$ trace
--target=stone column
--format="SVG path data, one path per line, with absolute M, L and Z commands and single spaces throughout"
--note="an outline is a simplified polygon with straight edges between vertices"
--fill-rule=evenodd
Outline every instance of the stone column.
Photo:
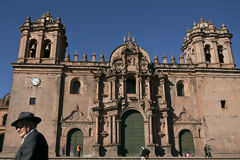
M 20 45 L 19 50 L 18 57 L 18 61 L 16 62 L 21 63 L 23 63 L 25 58 L 26 58 L 26 55 L 24 55 L 28 53 L 26 53 L 27 49 L 27 42 L 29 38 L 28 39 L 29 35 L 28 29 L 27 31 L 23 31 L 21 35 Z
M 58 40 L 58 34 L 56 30 L 55 33 L 53 35 L 53 41 L 51 42 L 50 57 L 50 58 L 54 58 L 55 60 L 59 58 L 58 56 L 57 58 L 57 52 L 58 54 L 57 48 L 58 50 L 57 46 Z
M 231 42 L 232 41 L 228 40 L 224 42 L 225 45 L 223 47 L 224 63 L 233 64 L 235 63 L 234 60 L 232 52 Z M 226 50 L 225 48 L 226 46 Z M 226 55 L 226 59 L 225 57 Z
M 152 126 L 152 114 L 150 114 L 149 117 L 149 130 L 150 136 L 149 134 L 150 144 L 153 144 L 153 139 Z
M 95 96 L 97 97 L 95 97 L 98 102 L 99 100 L 99 89 L 100 85 L 99 87 L 100 83 L 99 85 L 100 81 L 100 78 L 98 76 L 96 79 L 97 83 L 96 88 L 96 95 Z
M 99 126 L 99 115 L 96 115 L 95 122 L 96 120 L 96 124 L 94 125 L 96 125 L 95 136 L 95 143 L 98 144 L 99 142 L 98 143 L 99 132 L 98 134 Z
M 145 145 L 148 146 L 149 144 L 149 122 L 147 121 L 144 122 L 145 138 Z
M 138 78 L 139 82 L 139 99 L 143 99 L 142 86 L 142 77 L 140 77 Z
M 210 48 L 211 58 L 211 63 L 219 63 L 219 59 L 218 55 L 217 44 L 216 40 L 213 40 L 212 42 L 213 46 L 212 47 L 214 48 Z
M 96 113 L 95 122 L 96 120 L 95 126 L 96 124 L 95 129 L 95 144 L 93 146 L 93 154 L 95 157 L 99 157 L 99 146 L 100 148 L 99 139 L 99 131 L 98 133 L 99 127 L 99 113 Z
M 110 116 L 110 120 L 108 121 L 110 121 L 109 132 L 109 137 L 110 141 L 109 145 L 105 146 L 106 150 L 107 150 L 106 155 L 106 157 L 117 157 L 118 155 L 118 144 L 116 142 L 116 133 L 115 128 L 116 130 L 115 125 L 116 127 L 115 122 L 116 122 L 115 119 L 115 115 L 111 115 L 113 116 Z
M 107 95 L 109 100 L 112 100 L 112 83 L 111 78 L 108 83 L 109 88 L 108 89 L 108 95 Z
M 117 121 L 117 125 L 116 128 L 117 126 L 116 133 L 117 133 L 116 142 L 118 144 L 120 144 L 121 140 L 120 141 L 121 136 L 120 138 L 121 130 L 121 126 L 120 128 L 121 124 L 121 120 L 117 119 L 119 120 L 115 120 Z
M 123 97 L 126 97 L 126 80 L 124 76 L 123 79 L 123 85 L 122 89 Z
M 116 98 L 115 94 L 116 96 L 116 77 L 113 77 L 112 80 L 112 99 L 115 100 Z
M 165 131 L 166 140 L 166 144 L 169 144 L 169 140 L 168 129 L 168 123 L 167 116 L 168 118 L 167 112 L 164 112 L 163 114 L 165 125 L 165 129 L 164 133 Z
M 113 93 L 112 88 L 113 88 L 112 85 L 112 79 L 110 79 L 109 92 L 110 100 L 114 99 L 113 98 L 112 91 Z
M 113 135 L 112 139 L 112 143 L 115 143 L 113 144 L 117 143 L 116 140 L 116 115 L 113 115 L 112 118 L 112 128 L 113 128 L 112 132 L 113 130 L 112 135 Z
M 200 38 L 198 39 L 193 42 L 194 48 L 194 52 L 198 54 L 195 54 L 196 57 L 194 58 L 196 58 L 194 63 L 204 63 L 206 62 L 205 55 L 204 51 L 203 42 L 202 38 Z
M 109 132 L 109 137 L 108 141 L 110 141 L 107 143 L 111 144 L 112 142 L 112 135 L 113 137 L 112 132 L 112 116 L 108 116 L 109 121 L 109 125 L 108 130 L 109 128 L 108 134 Z
M 150 99 L 150 79 L 151 78 L 147 77 L 146 82 L 147 87 L 146 90 L 147 88 L 146 94 L 147 94 L 146 98 L 149 99 Z
M 126 98 L 125 85 L 126 81 L 125 83 L 125 79 L 123 76 L 120 80 L 121 88 L 119 89 L 120 95 L 123 99 L 122 100 L 122 107 L 125 107 L 126 105 Z
M 135 78 L 136 82 L 136 94 L 139 95 L 140 95 L 140 87 L 139 82 L 139 78 L 136 74 Z
M 149 144 L 147 145 L 148 149 L 152 152 L 150 152 L 150 157 L 155 157 L 156 156 L 155 153 L 155 144 L 153 143 L 153 139 L 152 124 L 153 124 L 152 121 L 152 113 L 150 113 L 149 116 Z
M 119 79 L 120 88 L 119 89 L 119 93 L 121 97 L 124 97 L 124 81 L 121 77 L 121 79 Z
M 162 94 L 162 98 L 163 96 L 162 101 L 161 108 L 165 108 L 166 109 L 167 108 L 167 104 L 166 91 L 165 83 L 165 79 L 163 79 L 162 82 L 162 90 L 163 88 Z
M 43 38 L 44 34 L 43 31 L 39 31 L 40 33 L 39 32 L 37 40 L 38 44 L 37 42 L 36 54 L 36 58 L 40 59 L 38 60 L 40 61 L 42 49 L 43 42 Z
M 168 118 L 168 114 L 167 112 L 163 112 L 164 122 L 164 132 L 163 130 L 165 137 L 165 139 L 164 139 L 162 147 L 165 151 L 165 155 L 166 157 L 170 157 L 171 155 L 171 145 L 169 144 L 169 140 L 168 125 L 168 121 L 167 116 Z

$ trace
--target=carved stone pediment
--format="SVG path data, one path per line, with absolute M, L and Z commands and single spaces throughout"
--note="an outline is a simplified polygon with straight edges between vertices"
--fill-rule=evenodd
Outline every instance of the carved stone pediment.
M 183 110 L 179 115 L 179 116 L 174 119 L 175 124 L 197 124 L 201 123 L 201 122 L 193 117 L 189 114 L 187 112 L 185 108 L 183 106 Z
M 76 110 L 72 111 L 70 115 L 64 118 L 63 118 L 61 122 L 65 123 L 72 122 L 92 122 L 87 118 L 86 118 L 80 110 Z

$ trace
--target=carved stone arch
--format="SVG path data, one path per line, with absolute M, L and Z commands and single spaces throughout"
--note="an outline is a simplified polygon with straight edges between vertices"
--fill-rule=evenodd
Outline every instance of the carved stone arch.
M 195 128 L 191 125 L 181 125 L 183 126 L 179 126 L 175 131 L 175 135 L 178 137 L 180 132 L 184 130 L 188 130 L 193 134 L 193 138 L 197 137 L 198 135 L 198 129 Z
M 184 125 L 184 124 L 180 126 L 175 126 L 176 130 L 175 128 L 174 133 L 175 137 L 174 135 L 175 139 L 174 137 L 175 141 L 175 145 L 177 146 L 175 146 L 178 151 L 180 149 L 179 142 L 179 136 L 180 132 L 184 130 L 188 130 L 192 133 L 194 142 L 196 137 L 197 131 L 197 129 L 193 129 L 195 128 L 191 125 Z
M 75 125 L 67 127 L 63 130 L 62 134 L 63 132 L 63 136 L 66 136 L 66 138 L 68 134 L 71 130 L 77 128 L 75 129 L 80 129 L 83 133 L 84 137 L 87 137 L 88 136 L 88 132 L 89 128 L 84 127 L 86 126 L 81 125 L 73 126 Z
M 140 112 L 144 120 L 144 121 L 148 121 L 148 118 L 144 111 L 142 109 L 130 107 L 126 107 L 128 108 L 124 108 L 120 114 L 120 119 L 124 114 L 125 113 L 128 111 L 133 110 Z

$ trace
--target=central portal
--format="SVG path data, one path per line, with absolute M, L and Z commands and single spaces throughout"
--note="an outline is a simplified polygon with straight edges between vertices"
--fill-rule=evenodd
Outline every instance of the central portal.
M 130 111 L 125 112 L 121 119 L 122 120 L 121 127 L 121 155 L 124 156 L 139 156 L 140 154 L 141 146 L 145 146 L 144 129 L 144 121 L 142 116 L 140 112 L 134 110 L 130 110 Z

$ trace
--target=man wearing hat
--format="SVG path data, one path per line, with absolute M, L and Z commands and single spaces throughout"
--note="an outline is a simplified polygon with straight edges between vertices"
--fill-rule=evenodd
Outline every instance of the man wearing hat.
M 14 159 L 17 160 L 48 160 L 48 145 L 46 140 L 42 134 L 36 130 L 37 124 L 39 124 L 41 120 L 41 118 L 34 116 L 34 114 L 30 112 L 21 112 L 18 117 L 17 121 L 12 122 L 11 126 L 13 126 L 16 128 L 17 132 L 22 140 L 21 146 L 20 147 L 16 154 Z

